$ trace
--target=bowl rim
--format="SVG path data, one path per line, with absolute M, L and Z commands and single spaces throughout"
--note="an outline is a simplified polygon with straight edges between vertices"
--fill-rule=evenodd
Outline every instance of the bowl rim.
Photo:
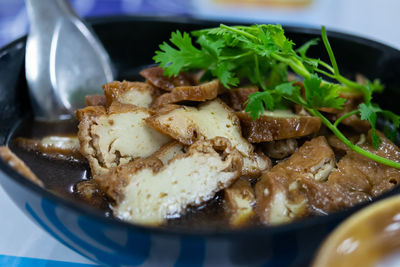
M 262 235 L 264 236 L 296 230 L 311 226 L 324 224 L 334 220 L 333 217 L 341 221 L 358 210 L 381 199 L 400 193 L 400 186 L 392 190 L 381 195 L 370 202 L 364 203 L 327 215 L 310 217 L 287 224 L 267 226 L 262 225 L 246 228 L 237 229 L 199 230 L 180 229 L 162 226 L 158 227 L 139 225 L 104 216 L 104 214 L 88 205 L 77 205 L 77 202 L 57 195 L 39 186 L 27 179 L 16 171 L 1 159 L 0 162 L 0 170 L 7 178 L 12 180 L 37 195 L 78 214 L 100 222 L 105 224 L 109 224 L 116 227 L 143 233 L 148 233 L 166 236 L 181 236 L 210 238 L 237 238 Z M 195 19 L 187 17 L 163 16 L 143 16 L 121 15 L 112 15 L 110 16 L 102 16 L 87 18 L 88 24 L 93 26 L 104 24 L 127 22 L 137 21 L 141 22 L 180 23 L 186 23 L 204 25 L 211 24 L 216 25 L 217 21 L 213 20 Z M 350 34 L 340 32 L 327 30 L 329 37 L 351 42 L 386 51 L 400 55 L 400 51 L 394 48 L 376 41 Z M 321 30 L 305 26 L 282 25 L 285 31 L 293 33 L 319 35 Z M 7 44 L 0 49 L 0 55 L 7 53 L 21 42 L 25 44 L 27 34 Z M 14 124 L 14 128 L 7 134 L 4 145 L 8 145 L 12 133 L 22 122 L 31 117 L 26 115 Z M 223 22 L 227 24 L 235 24 L 234 22 Z M 246 23 L 238 21 L 236 23 L 246 24 Z

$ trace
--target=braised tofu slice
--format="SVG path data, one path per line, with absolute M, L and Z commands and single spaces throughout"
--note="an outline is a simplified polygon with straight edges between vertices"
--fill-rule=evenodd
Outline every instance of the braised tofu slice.
M 164 165 L 168 163 L 171 159 L 177 156 L 177 155 L 184 154 L 187 148 L 188 147 L 176 141 L 172 141 L 162 146 L 158 151 L 153 154 L 153 156 L 159 159 Z
M 198 140 L 207 139 L 211 139 L 218 136 L 228 138 L 232 144 L 243 156 L 243 166 L 242 175 L 247 176 L 257 176 L 263 171 L 269 168 L 271 164 L 269 159 L 264 155 L 255 153 L 252 145 L 245 139 L 241 135 L 241 130 L 239 120 L 233 111 L 224 103 L 221 100 L 218 99 L 201 104 L 198 108 L 186 106 L 172 106 L 150 117 L 146 120 L 148 124 L 158 131 L 171 137 L 188 146 Z
M 291 155 L 297 150 L 298 146 L 296 139 L 292 138 L 288 139 L 279 140 L 268 142 L 262 144 L 262 151 L 268 156 L 275 159 L 283 159 Z
M 307 194 L 302 191 L 299 179 L 311 180 L 315 182 L 320 182 L 326 180 L 335 167 L 335 156 L 324 137 L 318 137 L 304 143 L 294 154 L 285 161 L 277 164 L 269 171 L 263 174 L 261 178 L 257 183 L 255 188 L 257 204 L 256 205 L 256 211 L 262 222 L 266 224 L 278 224 L 288 222 L 309 214 Z
M 85 96 L 85 102 L 86 106 L 105 106 L 107 105 L 106 98 L 104 95 L 100 95 L 97 94 L 93 95 L 89 95 Z
M 231 226 L 236 227 L 242 227 L 250 224 L 252 219 L 254 219 L 255 213 L 253 208 L 256 200 L 254 191 L 249 181 L 244 179 L 238 179 L 234 184 L 224 190 L 226 207 L 229 215 L 229 221 Z
M 169 104 L 176 103 L 183 101 L 196 101 L 203 102 L 207 100 L 211 100 L 217 97 L 219 90 L 221 86 L 219 80 L 214 80 L 209 82 L 208 82 L 197 85 L 191 86 L 184 86 L 174 87 L 169 93 L 165 93 L 160 96 L 156 99 L 152 105 L 155 108 Z
M 266 111 L 255 121 L 251 118 L 249 114 L 244 112 L 238 112 L 236 113 L 240 120 L 243 136 L 249 140 L 249 142 L 254 143 L 266 142 L 291 138 L 296 138 L 306 136 L 318 132 L 320 128 L 321 124 L 320 118 L 309 116 L 299 116 L 294 114 L 289 111 L 283 110 L 285 111 L 276 111 L 274 112 Z
M 37 177 L 25 163 L 6 146 L 0 146 L 0 157 L 16 171 L 20 174 L 24 176 L 31 181 L 41 187 L 45 187 L 42 181 Z
M 229 186 L 239 177 L 242 163 L 241 157 L 237 151 L 231 147 L 229 140 L 222 138 L 198 141 L 189 148 L 187 153 L 176 156 L 165 165 L 153 156 L 147 159 L 140 159 L 114 169 L 108 174 L 96 177 L 96 182 L 100 184 L 106 193 L 115 200 L 114 214 L 121 219 L 139 224 L 150 225 L 160 225 L 168 218 L 181 215 L 189 205 L 199 205 L 212 198 L 219 191 Z
M 88 160 L 94 176 L 107 173 L 110 168 L 122 165 L 136 158 L 148 157 L 159 149 L 163 145 L 171 140 L 169 137 L 159 133 L 147 125 L 145 121 L 151 115 L 151 111 L 145 108 L 136 107 L 132 105 L 126 105 L 115 103 L 107 110 L 101 106 L 97 106 L 87 107 L 76 112 L 79 123 L 78 137 L 80 142 L 80 151 Z
M 310 205 L 315 209 L 327 213 L 343 209 L 372 199 L 392 189 L 400 183 L 400 170 L 384 165 L 378 163 L 348 149 L 347 154 L 338 162 L 337 167 L 330 175 L 325 183 L 315 183 L 308 181 L 301 181 L 303 189 L 308 195 Z M 371 144 L 369 136 L 364 144 L 359 146 L 364 149 L 385 158 L 387 158 L 393 161 L 400 162 L 400 149 L 388 139 L 383 134 L 379 133 L 382 143 L 376 151 Z
M 109 106 L 115 101 L 124 104 L 129 104 L 141 107 L 149 108 L 154 99 L 160 94 L 157 89 L 150 84 L 142 82 L 131 82 L 125 81 L 121 82 L 115 81 L 103 85 L 103 88 L 106 100 L 107 106 Z
M 188 74 L 184 73 L 180 73 L 176 76 L 169 77 L 165 75 L 163 75 L 164 71 L 165 70 L 157 66 L 153 66 L 155 67 L 150 67 L 142 70 L 140 73 L 141 76 L 145 78 L 151 84 L 158 88 L 168 91 L 172 91 L 175 87 L 184 86 L 189 86 L 194 85 L 194 81 L 193 80 Z
M 248 96 L 253 93 L 258 92 L 258 88 L 254 86 L 249 86 L 251 87 L 246 87 L 234 88 L 227 90 L 224 94 L 230 107 L 234 110 L 237 111 L 241 111 L 245 109 L 245 103 L 248 99 Z
M 32 139 L 20 137 L 16 138 L 15 142 L 18 146 L 23 148 L 29 151 L 34 151 L 40 153 L 46 157 L 67 160 L 82 161 L 84 158 L 80 152 L 80 144 L 77 136 L 73 135 L 55 135 L 51 136 L 46 136 L 40 139 Z

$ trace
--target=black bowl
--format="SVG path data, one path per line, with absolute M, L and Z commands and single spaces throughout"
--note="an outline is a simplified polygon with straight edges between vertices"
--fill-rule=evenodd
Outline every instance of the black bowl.
M 205 231 L 142 227 L 104 217 L 102 213 L 58 196 L 39 187 L 24 178 L 2 161 L 0 161 L 1 176 L 0 181 L 6 192 L 17 205 L 29 217 L 62 243 L 81 254 L 97 262 L 108 265 L 139 265 L 143 263 L 165 265 L 211 265 L 236 264 L 241 265 L 292 266 L 307 265 L 321 242 L 332 229 L 345 218 L 365 205 L 361 205 L 327 216 L 311 218 L 285 225 L 270 227 L 258 227 L 241 230 Z M 169 38 L 171 32 L 177 29 L 188 31 L 205 27 L 218 25 L 218 22 L 171 18 L 115 17 L 89 20 L 108 51 L 117 70 L 120 79 L 129 79 L 136 76 L 139 68 L 152 63 L 152 57 L 159 44 Z M 343 74 L 351 77 L 360 72 L 370 78 L 379 78 L 386 86 L 385 94 L 377 97 L 377 101 L 384 107 L 400 113 L 400 106 L 396 103 L 400 93 L 400 52 L 382 44 L 353 36 L 329 31 L 329 38 Z M 22 121 L 31 119 L 31 109 L 28 98 L 24 69 L 25 38 L 21 38 L 0 50 L 0 144 L 8 144 L 11 135 Z M 312 38 L 319 36 L 319 30 L 296 27 L 285 27 L 286 33 L 298 46 Z M 328 60 L 326 53 L 321 45 L 309 50 L 312 56 Z M 400 187 L 380 197 L 381 198 L 400 193 Z

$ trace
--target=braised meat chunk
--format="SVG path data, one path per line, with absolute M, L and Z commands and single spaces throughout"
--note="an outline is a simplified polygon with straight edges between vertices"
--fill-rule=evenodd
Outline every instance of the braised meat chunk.
M 144 160 L 140 159 L 114 169 L 106 175 L 99 176 L 95 179 L 103 188 L 106 193 L 115 200 L 114 214 L 121 219 L 140 224 L 153 225 L 158 225 L 162 223 L 169 217 L 173 217 L 182 214 L 188 205 L 198 205 L 210 199 L 219 191 L 229 186 L 239 177 L 242 163 L 240 155 L 230 144 L 229 140 L 221 137 L 210 140 L 196 142 L 189 148 L 187 153 L 176 156 L 165 165 L 159 160 L 153 157 Z
M 94 176 L 108 172 L 110 168 L 122 165 L 138 157 L 147 157 L 154 153 L 164 144 L 170 141 L 170 138 L 161 134 L 154 130 L 146 124 L 145 120 L 152 115 L 151 111 L 145 108 L 136 107 L 132 105 L 126 105 L 115 103 L 107 110 L 101 106 L 97 106 L 87 107 L 77 111 L 77 117 L 80 122 L 79 127 L 78 135 L 80 143 L 80 151 L 88 160 Z

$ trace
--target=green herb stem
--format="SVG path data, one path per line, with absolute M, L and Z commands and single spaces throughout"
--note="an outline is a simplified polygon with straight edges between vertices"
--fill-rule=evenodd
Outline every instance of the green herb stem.
M 400 163 L 393 161 L 377 155 L 366 150 L 365 150 L 358 146 L 353 144 L 350 140 L 345 137 L 340 130 L 318 111 L 314 109 L 311 109 L 307 108 L 307 111 L 311 114 L 317 117 L 321 118 L 323 124 L 327 126 L 338 138 L 340 140 L 348 147 L 352 150 L 372 160 L 390 167 L 394 167 L 395 168 L 400 169 Z
M 352 111 L 347 113 L 340 117 L 334 122 L 333 126 L 336 127 L 345 119 L 351 116 L 359 113 L 359 110 L 354 110 Z

